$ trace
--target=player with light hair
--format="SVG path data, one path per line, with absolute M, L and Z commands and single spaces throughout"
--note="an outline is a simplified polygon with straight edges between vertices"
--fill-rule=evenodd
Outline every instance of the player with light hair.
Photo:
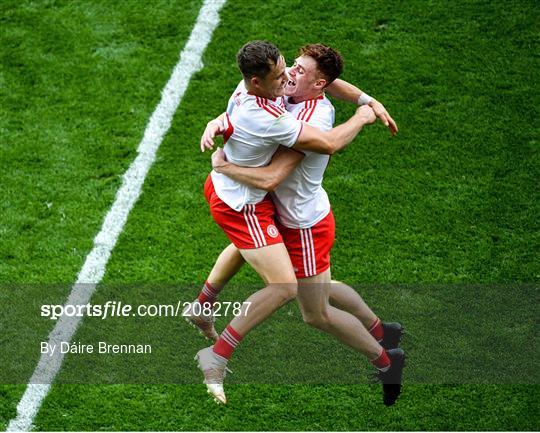
M 243 209 L 248 230 L 259 250 L 264 249 L 265 229 L 270 238 L 284 238 L 298 278 L 302 278 L 298 293 L 303 315 L 308 323 L 334 335 L 340 340 L 368 356 L 380 371 L 385 389 L 385 402 L 389 401 L 388 378 L 392 377 L 398 388 L 401 381 L 402 352 L 386 352 L 355 316 L 328 304 L 330 276 L 329 255 L 334 236 L 334 221 L 326 194 L 320 185 L 329 157 L 337 148 L 312 141 L 303 144 L 299 139 L 293 147 L 304 152 L 305 156 L 293 151 L 279 150 L 272 163 L 280 181 L 284 173 L 301 164 L 295 171 L 296 179 L 277 188 L 274 196 L 280 196 L 278 209 L 280 220 L 277 228 L 272 224 L 259 223 L 252 208 Z M 291 79 L 286 85 L 292 96 L 285 105 L 292 113 L 281 110 L 285 101 L 273 105 L 254 94 L 256 104 L 277 119 L 295 119 L 311 133 L 317 132 L 320 138 L 333 131 L 334 109 L 322 92 L 341 72 L 343 61 L 336 51 L 321 45 L 306 46 L 303 53 L 290 71 Z M 222 386 L 226 363 L 235 347 L 248 330 L 266 318 L 271 308 L 261 309 L 260 302 L 266 299 L 256 294 L 249 298 L 259 302 L 257 315 L 246 320 L 248 315 L 236 317 L 217 340 L 215 346 L 201 350 L 197 356 L 209 390 L 221 403 L 226 401 Z M 239 248 L 233 237 L 227 233 L 233 242 L 220 256 L 196 303 L 213 303 L 220 286 L 230 279 L 246 259 L 252 258 L 252 249 L 247 253 Z M 217 133 L 224 133 L 227 159 L 240 159 L 234 149 L 227 151 L 230 138 L 238 127 L 241 136 L 245 130 L 238 118 L 231 119 L 234 109 L 246 103 L 241 83 L 230 101 L 227 113 L 209 125 L 201 141 L 203 148 L 209 147 L 209 143 Z M 249 168 L 244 173 L 240 167 L 224 164 L 212 173 L 212 181 L 219 174 L 228 174 L 227 182 L 238 181 L 245 187 L 266 191 L 274 187 L 260 182 L 262 172 L 271 168 Z M 385 328 L 352 288 L 345 286 L 340 291 L 336 303 L 342 302 L 362 309 L 361 315 L 382 333 Z M 191 314 L 191 320 L 211 337 L 216 337 L 211 320 Z M 206 182 L 206 194 L 217 222 L 214 199 L 222 199 Z M 366 117 L 360 122 L 367 124 L 376 120 L 373 111 L 363 106 Z M 397 346 L 400 327 L 392 345 Z M 344 140 L 337 143 L 340 149 L 346 145 Z M 311 124 L 321 128 L 314 131 L 309 129 Z M 356 304 L 347 299 L 356 295 Z M 252 145 L 239 137 L 242 144 Z M 247 323 L 243 333 L 237 332 Z M 393 338 L 388 331 L 387 342 Z M 222 227 L 231 227 L 221 221 Z M 260 173 L 254 177 L 250 171 Z M 306 193 L 298 194 L 298 188 Z M 250 166 L 242 159 L 241 164 Z M 242 70 L 240 50 L 239 63 Z M 253 122 L 256 114 L 251 112 Z M 225 119 L 225 125 L 218 124 Z M 396 381 L 396 371 L 400 377 Z M 257 127 L 251 122 L 252 129 Z M 287 260 L 278 258 L 283 263 Z

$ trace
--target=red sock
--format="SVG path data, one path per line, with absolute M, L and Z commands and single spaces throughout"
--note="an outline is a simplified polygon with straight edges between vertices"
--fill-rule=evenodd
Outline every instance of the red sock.
M 206 281 L 198 297 L 198 300 L 201 305 L 204 306 L 204 303 L 209 303 L 212 307 L 215 302 L 218 295 L 222 287 L 215 287 L 211 285 L 208 281 Z
M 378 369 L 382 371 L 386 371 L 390 368 L 391 362 L 391 361 L 386 352 L 383 348 L 381 348 L 381 352 L 379 356 L 375 359 L 370 362 Z
M 377 318 L 368 331 L 379 343 L 383 340 L 384 332 L 383 326 L 381 320 Z
M 230 359 L 235 348 L 239 344 L 243 337 L 234 330 L 231 325 L 227 325 L 226 329 L 222 333 L 214 345 L 213 348 L 214 353 L 226 359 Z

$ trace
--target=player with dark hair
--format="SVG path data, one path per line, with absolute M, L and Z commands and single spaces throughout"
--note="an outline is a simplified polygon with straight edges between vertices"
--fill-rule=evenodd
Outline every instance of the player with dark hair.
M 376 118 L 372 109 L 367 106 L 359 107 L 354 115 L 346 122 L 330 130 L 322 131 L 303 122 L 284 110 L 283 94 L 288 81 L 283 57 L 273 44 L 263 41 L 254 41 L 243 46 L 238 53 L 237 60 L 243 79 L 231 97 L 226 112 L 210 123 L 201 139 L 201 148 L 211 147 L 215 133 L 223 133 L 225 145 L 224 151 L 229 161 L 248 167 L 262 167 L 267 165 L 280 145 L 302 151 L 311 151 L 330 154 L 342 149 L 354 139 L 364 125 L 374 122 Z M 274 224 L 275 208 L 266 191 L 243 184 L 223 174 L 213 171 L 205 183 L 205 196 L 210 205 L 212 216 L 241 254 L 242 258 L 252 266 L 267 285 L 249 297 L 240 314 L 231 321 L 213 346 L 197 352 L 197 358 L 209 391 L 220 402 L 227 402 L 222 386 L 227 362 L 236 347 L 247 333 L 285 303 L 295 298 L 297 294 L 297 280 L 281 234 Z
M 304 150 L 304 157 L 293 151 L 281 149 L 268 166 L 260 168 L 241 167 L 226 161 L 221 150 L 216 151 L 212 159 L 214 170 L 248 185 L 270 191 L 277 210 L 277 227 L 282 235 L 298 279 L 298 299 L 304 320 L 308 324 L 332 335 L 344 343 L 366 355 L 379 370 L 379 377 L 383 383 L 385 404 L 392 405 L 399 395 L 404 356 L 403 350 L 397 348 L 403 330 L 399 323 L 382 323 L 354 289 L 342 283 L 331 280 L 330 263 L 330 251 L 334 243 L 335 224 L 328 197 L 322 186 L 323 175 L 329 162 L 329 156 Z M 331 129 L 334 121 L 334 108 L 323 92 L 342 73 L 343 63 L 341 55 L 330 47 L 320 44 L 310 44 L 301 48 L 293 66 L 289 71 L 290 80 L 285 90 L 285 104 L 287 111 L 311 125 L 323 130 Z M 243 259 L 232 244 L 225 251 L 218 269 L 213 270 L 208 280 L 220 287 L 233 276 Z M 212 333 L 213 327 L 207 322 L 205 326 Z

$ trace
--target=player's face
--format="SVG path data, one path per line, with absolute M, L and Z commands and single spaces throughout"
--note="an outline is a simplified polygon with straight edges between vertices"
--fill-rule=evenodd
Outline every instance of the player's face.
M 284 95 L 285 87 L 287 83 L 288 77 L 286 73 L 286 66 L 284 58 L 281 55 L 277 64 L 273 66 L 267 76 L 263 79 L 257 79 L 258 86 L 264 95 L 259 95 L 271 98 L 276 98 Z
M 293 65 L 289 70 L 289 80 L 284 91 L 286 95 L 298 99 L 311 98 L 317 96 L 325 85 L 325 80 L 320 78 L 317 69 L 317 63 L 312 57 L 306 56 L 300 56 L 295 61 Z

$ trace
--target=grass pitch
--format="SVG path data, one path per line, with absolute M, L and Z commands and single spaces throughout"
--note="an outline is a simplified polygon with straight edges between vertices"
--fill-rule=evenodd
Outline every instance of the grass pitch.
M 39 430 L 538 430 L 538 347 L 539 215 L 538 29 L 539 11 L 535 2 L 411 1 L 397 5 L 384 2 L 271 1 L 259 4 L 241 1 L 228 3 L 222 11 L 221 22 L 204 57 L 205 68 L 194 77 L 108 265 L 106 277 L 92 300 L 96 303 L 122 297 L 138 304 L 191 299 L 227 240 L 211 220 L 202 195 L 202 184 L 209 170 L 209 155 L 198 152 L 198 140 L 206 122 L 222 111 L 239 78 L 233 59 L 237 49 L 248 39 L 274 40 L 291 62 L 299 45 L 318 41 L 336 46 L 345 55 L 345 78 L 384 102 L 401 129 L 392 139 L 380 124 L 366 129 L 347 150 L 332 158 L 325 183 L 337 218 L 337 241 L 332 257 L 334 277 L 362 288 L 362 295 L 382 317 L 402 319 L 410 333 L 403 343 L 411 358 L 404 394 L 394 408 L 383 408 L 377 386 L 349 383 L 337 366 L 334 380 L 319 385 L 239 383 L 227 387 L 230 407 L 218 408 L 207 398 L 202 384 L 90 385 L 54 385 L 35 422 Z M 39 341 L 45 340 L 54 323 L 38 316 L 40 303 L 63 303 L 120 184 L 120 177 L 134 158 L 142 133 L 198 14 L 201 1 L 139 2 L 4 1 L 0 6 L 0 135 L 1 235 L 0 282 L 29 284 L 23 287 L 1 286 L 0 346 L 5 366 L 17 366 L 15 379 L 0 387 L 0 428 L 7 426 L 39 357 Z M 234 362 L 241 370 L 281 371 L 280 358 L 249 363 L 262 341 L 274 341 L 276 348 L 298 348 L 306 341 L 314 341 L 328 353 L 343 350 L 343 364 L 355 359 L 331 339 L 299 324 L 298 309 L 292 304 L 248 336 Z M 84 319 L 76 339 L 105 335 L 112 339 L 162 331 L 160 340 L 186 358 L 205 344 L 180 321 L 146 321 L 142 325 Z M 78 377 L 84 384 L 96 365 L 77 370 L 78 363 L 68 356 L 58 380 Z M 454 368 L 462 364 L 465 377 L 453 385 L 444 380 L 444 361 Z M 175 283 L 179 291 L 153 291 L 137 283 Z M 257 276 L 246 267 L 236 280 L 243 285 L 259 285 Z M 353 112 L 350 106 L 336 102 L 338 123 Z M 317 366 L 315 351 L 299 355 L 300 362 Z M 493 380 L 478 380 L 474 373 L 493 372 Z M 181 374 L 193 374 L 198 381 L 198 371 L 187 363 Z M 295 334 L 288 333 L 287 320 L 295 320 Z M 429 283 L 445 290 L 430 293 Z M 359 374 L 367 370 L 359 361 Z

